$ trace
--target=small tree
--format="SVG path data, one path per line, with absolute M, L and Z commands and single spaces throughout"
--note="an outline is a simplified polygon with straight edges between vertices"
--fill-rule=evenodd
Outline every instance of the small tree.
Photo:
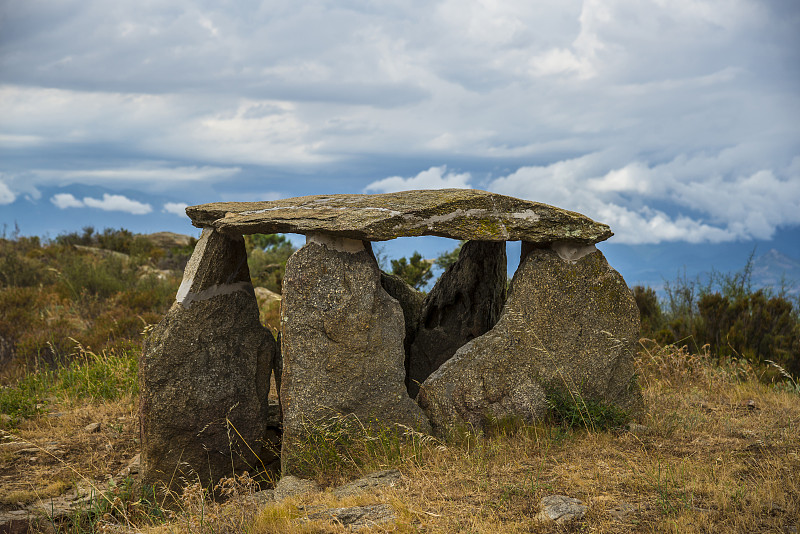
M 392 270 L 392 274 L 399 276 L 415 289 L 419 290 L 426 285 L 429 280 L 434 276 L 431 270 L 431 261 L 423 259 L 420 253 L 415 251 L 410 259 L 402 258 L 395 260 L 391 260 Z
M 448 252 L 444 252 L 438 256 L 434 262 L 435 266 L 444 270 L 445 270 L 454 264 L 458 259 L 461 250 L 465 242 L 462 240 L 453 250 Z

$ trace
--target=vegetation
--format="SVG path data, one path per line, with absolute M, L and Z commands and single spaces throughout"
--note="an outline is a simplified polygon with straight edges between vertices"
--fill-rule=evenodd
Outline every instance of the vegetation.
M 276 293 L 280 294 L 282 290 L 282 283 L 285 273 L 286 262 L 295 249 L 291 243 L 284 235 L 276 234 L 255 234 L 245 236 L 245 242 L 248 255 L 248 265 L 254 285 L 264 287 Z
M 795 376 L 800 376 L 800 301 L 793 303 L 785 292 L 777 294 L 765 289 L 754 290 L 751 284 L 752 256 L 742 271 L 730 275 L 713 271 L 707 280 L 689 280 L 685 275 L 664 286 L 666 297 L 660 302 L 654 289 L 637 286 L 632 289 L 642 317 L 642 336 L 653 339 L 662 344 L 688 344 L 696 351 L 701 351 L 706 344 L 710 353 L 719 359 L 744 358 L 769 371 L 772 378 L 777 376 L 779 366 Z M 778 366 L 769 366 L 772 361 Z
M 284 533 L 347 532 L 346 528 L 326 521 L 303 519 L 317 509 L 387 503 L 397 514 L 396 524 L 366 530 L 408 532 L 553 532 L 553 527 L 535 522 L 541 497 L 558 493 L 581 499 L 590 507 L 584 522 L 560 529 L 565 532 L 782 532 L 797 524 L 794 512 L 800 505 L 800 445 L 796 438 L 800 421 L 799 391 L 779 384 L 764 384 L 753 365 L 743 359 L 718 362 L 708 354 L 645 343 L 636 361 L 648 411 L 641 424 L 625 428 L 595 424 L 609 418 L 600 410 L 591 411 L 594 423 L 584 424 L 585 415 L 560 424 L 500 425 L 488 435 L 468 434 L 455 441 L 439 441 L 402 428 L 374 431 L 347 417 L 316 428 L 305 458 L 305 475 L 327 486 L 338 485 L 377 469 L 398 468 L 404 476 L 397 485 L 353 497 L 338 498 L 329 490 L 261 505 L 248 497 L 260 489 L 244 472 L 222 482 L 212 493 L 229 497 L 226 502 L 214 502 L 209 489 L 190 483 L 172 507 L 126 480 L 111 486 L 100 483 L 136 452 L 135 388 L 123 386 L 116 397 L 106 398 L 51 374 L 42 367 L 33 373 L 37 398 L 46 404 L 0 441 L 45 450 L 51 442 L 60 444 L 50 457 L 44 451 L 35 458 L 0 447 L 0 473 L 6 476 L 0 495 L 0 503 L 32 502 L 88 481 L 103 489 L 103 498 L 55 526 L 63 532 L 219 532 Z M 124 384 L 135 384 L 136 367 L 118 360 L 89 355 L 73 368 L 82 368 L 80 382 L 97 383 L 109 374 L 91 370 L 98 366 L 113 370 L 110 375 L 131 377 Z M 99 433 L 87 434 L 80 430 L 90 421 L 103 422 Z M 575 413 L 567 401 L 565 413 Z
M 391 273 L 400 277 L 417 290 L 421 290 L 430 280 L 433 276 L 431 269 L 431 262 L 423 259 L 420 253 L 415 251 L 409 259 L 402 257 L 398 259 L 392 259 L 391 262 L 392 269 Z
M 181 270 L 167 270 L 170 266 L 182 269 L 191 253 L 193 245 L 165 250 L 154 245 L 141 236 L 135 236 L 126 230 L 106 230 L 97 234 L 92 227 L 87 227 L 80 233 L 63 234 L 51 241 L 44 241 L 36 237 L 20 237 L 17 230 L 8 238 L 0 237 L 0 372 L 7 374 L 36 362 L 54 364 L 67 363 L 76 340 L 88 349 L 100 352 L 112 349 L 122 351 L 138 347 L 141 330 L 147 325 L 157 322 L 173 300 L 181 277 Z
M 558 528 L 564 532 L 784 532 L 798 527 L 796 512 L 800 507 L 800 401 L 796 369 L 798 309 L 786 296 L 751 289 L 747 272 L 720 276 L 704 283 L 683 279 L 668 285 L 663 300 L 650 288 L 633 288 L 641 311 L 644 337 L 635 363 L 648 412 L 635 424 L 625 424 L 627 415 L 602 404 L 555 395 L 550 398 L 553 419 L 529 426 L 520 421 L 496 421 L 485 434 L 468 433 L 439 441 L 402 427 L 375 430 L 348 416 L 313 428 L 302 464 L 304 474 L 327 486 L 339 485 L 371 471 L 397 467 L 404 476 L 397 485 L 354 497 L 338 498 L 329 490 L 266 505 L 250 498 L 260 487 L 243 472 L 211 489 L 190 482 L 171 506 L 123 474 L 109 482 L 138 451 L 137 370 L 143 329 L 158 321 L 173 300 L 181 274 L 159 272 L 162 259 L 185 261 L 191 248 L 169 251 L 144 245 L 124 230 L 85 231 L 47 240 L 16 235 L 0 240 L 0 367 L 9 345 L 19 365 L 15 373 L 6 373 L 0 394 L 0 512 L 88 487 L 103 495 L 60 521 L 43 519 L 42 532 L 263 533 L 348 532 L 344 526 L 306 518 L 314 509 L 387 503 L 396 513 L 397 523 L 369 528 L 365 532 L 552 532 L 554 528 L 534 521 L 544 495 L 561 494 L 582 499 L 590 508 L 583 523 Z M 269 265 L 283 265 L 293 247 L 284 236 L 252 236 L 246 241 L 254 279 L 278 289 L 284 272 Z M 89 423 L 100 423 L 96 432 L 85 431 Z M 214 501 L 210 495 L 225 496 L 228 502 Z

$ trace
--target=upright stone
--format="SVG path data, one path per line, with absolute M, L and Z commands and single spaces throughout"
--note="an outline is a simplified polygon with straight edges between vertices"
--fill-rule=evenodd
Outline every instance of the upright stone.
M 430 419 L 435 432 L 443 433 L 450 426 L 467 424 L 479 429 L 484 429 L 491 418 L 519 417 L 528 422 L 541 418 L 548 412 L 548 395 L 560 395 L 606 403 L 634 415 L 642 410 L 642 397 L 634 375 L 633 355 L 639 332 L 638 309 L 631 293 L 621 276 L 609 266 L 602 254 L 592 245 L 585 246 L 562 243 L 546 248 L 522 247 L 527 253 L 514 277 L 506 304 L 499 320 L 493 329 L 464 346 L 423 383 L 417 399 Z
M 354 414 L 365 425 L 391 426 L 396 423 L 427 431 L 431 429 L 422 411 L 407 394 L 404 383 L 403 314 L 399 303 L 382 289 L 380 271 L 374 259 L 361 241 L 311 234 L 306 245 L 288 259 L 283 289 L 282 326 L 283 377 L 281 391 L 284 430 L 282 452 L 283 474 L 296 472 L 294 461 L 318 423 L 323 424 L 338 414 Z
M 267 423 L 269 376 L 276 344 L 270 332 L 261 326 L 255 295 L 250 281 L 243 239 L 230 237 L 212 229 L 205 229 L 186 268 L 176 301 L 145 342 L 140 363 L 140 401 L 142 478 L 145 484 L 163 483 L 171 487 L 198 479 L 205 485 L 213 484 L 222 477 L 262 468 L 259 460 Z
M 407 381 L 408 390 L 411 397 L 416 397 L 420 384 L 466 343 L 490 330 L 499 318 L 506 297 L 507 262 L 504 242 L 467 241 L 460 251 L 458 260 L 444 272 L 424 301 L 418 326 L 408 353 L 409 359 Z
M 400 303 L 403 312 L 405 324 L 405 329 L 404 348 L 406 356 L 406 375 L 408 371 L 408 356 L 410 349 L 415 337 L 425 298 L 425 294 L 415 289 L 401 278 L 397 275 L 381 272 L 381 285 L 386 292 Z

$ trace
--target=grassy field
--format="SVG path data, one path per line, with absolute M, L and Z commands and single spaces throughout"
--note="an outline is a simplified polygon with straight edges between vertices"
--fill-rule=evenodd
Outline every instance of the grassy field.
M 505 425 L 484 436 L 467 435 L 447 443 L 416 435 L 398 439 L 389 434 L 349 440 L 332 431 L 321 432 L 306 458 L 309 475 L 328 488 L 375 470 L 397 467 L 404 475 L 399 485 L 339 501 L 330 490 L 259 507 L 244 504 L 242 497 L 258 489 L 246 476 L 226 483 L 230 502 L 215 504 L 204 490 L 192 484 L 171 508 L 121 484 L 109 491 L 108 499 L 60 526 L 64 532 L 346 532 L 335 524 L 301 520 L 314 508 L 384 503 L 392 507 L 399 518 L 392 524 L 374 527 L 366 532 L 468 532 L 472 533 L 527 532 L 792 532 L 800 523 L 800 388 L 789 379 L 774 384 L 764 383 L 747 361 L 728 361 L 720 365 L 707 356 L 645 343 L 637 360 L 648 411 L 640 426 L 599 431 L 591 418 L 577 424 Z M 2 434 L 2 442 L 22 444 L 37 451 L 20 454 L 7 445 L 0 450 L 0 507 L 7 508 L 58 494 L 79 483 L 100 484 L 123 467 L 137 451 L 135 352 L 99 355 L 83 351 L 72 366 L 57 373 L 41 369 L 30 374 L 25 382 L 3 390 L 2 397 L 32 398 L 39 408 Z M 584 521 L 558 528 L 535 522 L 542 496 L 556 493 L 580 499 L 590 507 Z M 86 432 L 87 424 L 100 423 L 99 432 Z M 325 438 L 342 446 L 325 445 Z

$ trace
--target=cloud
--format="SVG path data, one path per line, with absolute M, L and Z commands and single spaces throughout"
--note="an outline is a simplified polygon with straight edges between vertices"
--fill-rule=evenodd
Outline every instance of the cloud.
M 81 201 L 68 193 L 55 194 L 51 199 L 51 202 L 61 209 L 71 208 L 88 207 L 99 209 L 106 211 L 120 211 L 138 215 L 150 213 L 153 209 L 149 204 L 136 201 L 121 195 L 103 193 L 103 199 L 98 199 L 90 197 L 84 197 Z
M 0 181 L 0 205 L 9 204 L 15 201 L 16 196 L 10 189 L 6 184 Z
M 51 198 L 51 202 L 59 208 L 61 209 L 72 208 L 85 207 L 84 203 L 80 200 L 76 198 L 71 194 L 67 193 L 60 193 L 55 195 Z
M 184 203 L 172 202 L 168 202 L 164 204 L 162 211 L 166 213 L 171 213 L 180 216 L 186 216 L 185 211 L 189 204 Z
M 97 208 L 106 211 L 120 211 L 135 214 L 146 214 L 152 211 L 152 207 L 148 204 L 129 199 L 123 195 L 107 194 L 103 194 L 103 200 L 87 197 L 82 200 L 87 207 Z
M 5 186 L 18 197 L 39 188 L 83 184 L 154 193 L 191 202 L 233 196 L 245 191 L 279 191 L 282 197 L 336 190 L 383 192 L 424 187 L 483 187 L 580 211 L 613 224 L 619 242 L 635 243 L 673 241 L 713 242 L 770 237 L 779 226 L 797 225 L 800 86 L 800 52 L 796 7 L 792 1 L 712 0 L 637 2 L 622 0 L 463 1 L 453 0 L 370 3 L 356 0 L 298 5 L 285 1 L 246 6 L 180 2 L 181 9 L 166 10 L 158 3 L 117 0 L 113 12 L 103 0 L 67 0 L 55 6 L 39 2 L 17 2 L 7 13 L 1 49 L 4 86 L 0 84 L 0 168 Z M 54 204 L 89 206 L 85 199 L 61 197 Z M 143 210 L 104 197 L 93 204 Z M 411 173 L 408 162 L 422 162 Z
M 704 153 L 693 155 L 681 154 L 666 162 L 654 165 L 639 160 L 629 161 L 630 155 L 623 152 L 603 151 L 542 166 L 525 166 L 508 175 L 495 178 L 488 183 L 489 190 L 551 204 L 583 213 L 609 225 L 615 233 L 614 242 L 633 244 L 656 243 L 668 241 L 705 242 L 714 243 L 754 239 L 770 239 L 778 227 L 800 224 L 800 158 L 796 158 L 775 169 L 761 169 L 750 159 L 755 148 L 745 143 L 710 154 Z
M 372 191 L 384 193 L 418 189 L 435 189 L 458 188 L 466 189 L 471 188 L 469 181 L 471 177 L 470 173 L 463 173 L 459 174 L 447 171 L 446 165 L 436 167 L 432 167 L 419 173 L 413 177 L 405 178 L 398 176 L 390 177 L 370 183 L 364 189 L 365 192 Z

